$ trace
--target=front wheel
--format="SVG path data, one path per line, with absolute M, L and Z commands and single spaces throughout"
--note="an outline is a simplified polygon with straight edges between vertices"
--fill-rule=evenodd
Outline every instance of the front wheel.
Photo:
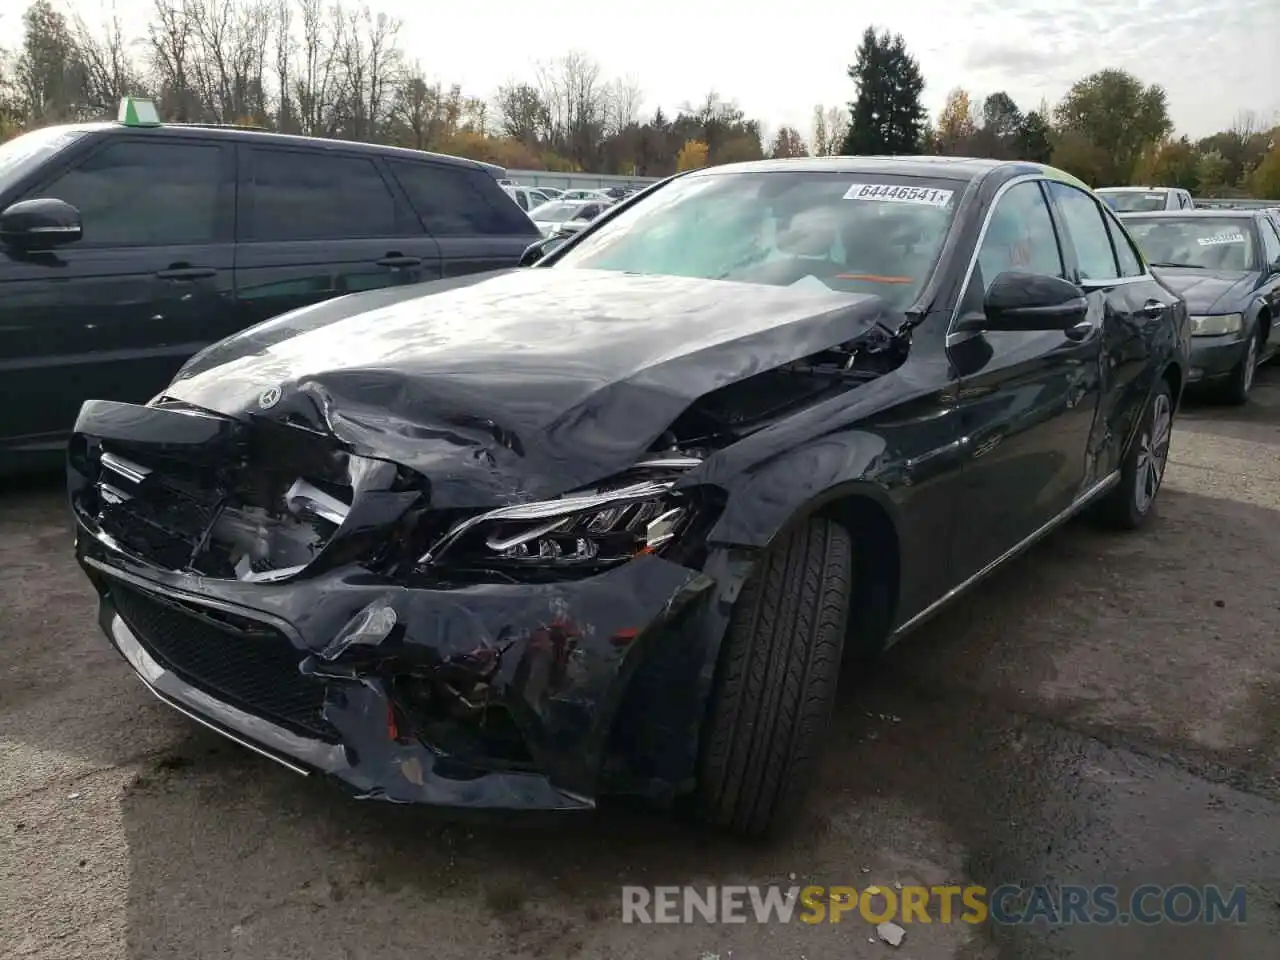
M 781 539 L 762 559 L 737 600 L 721 650 L 702 740 L 699 773 L 700 804 L 705 819 L 749 837 L 763 835 L 785 820 L 803 798 L 831 715 L 852 591 L 852 539 L 845 528 L 829 520 L 813 520 Z
M 1150 397 L 1138 432 L 1124 458 L 1119 482 L 1099 504 L 1097 514 L 1107 525 L 1122 529 L 1137 529 L 1153 511 L 1156 497 L 1159 491 L 1167 464 L 1173 423 L 1173 398 L 1169 384 L 1162 378 Z
M 1241 406 L 1247 403 L 1253 386 L 1260 352 L 1259 348 L 1262 332 L 1259 327 L 1247 342 L 1242 360 L 1225 385 L 1223 398 L 1232 405 Z

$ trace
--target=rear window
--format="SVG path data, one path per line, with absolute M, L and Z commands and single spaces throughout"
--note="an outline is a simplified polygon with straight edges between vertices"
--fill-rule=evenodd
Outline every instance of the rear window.
M 485 171 L 447 164 L 392 160 L 390 166 L 428 232 L 436 236 L 538 236 L 539 231 L 510 196 L 506 195 L 495 179 Z
M 1239 218 L 1161 217 L 1152 219 L 1134 218 L 1126 221 L 1126 228 L 1150 264 L 1156 266 L 1235 271 L 1256 270 L 1258 261 L 1255 239 L 1250 221 Z
M 1098 192 L 1100 196 L 1117 212 L 1149 212 L 1163 210 L 1167 208 L 1168 191 L 1124 191 L 1122 192 Z

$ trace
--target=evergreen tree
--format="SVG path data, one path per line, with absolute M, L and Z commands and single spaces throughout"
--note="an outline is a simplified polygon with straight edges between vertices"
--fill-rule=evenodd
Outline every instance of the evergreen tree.
M 1037 110 L 1026 114 L 1014 139 L 1014 148 L 1017 158 L 1028 161 L 1046 163 L 1050 162 L 1052 151 L 1050 136 L 1050 126 L 1043 114 Z
M 856 99 L 850 105 L 851 123 L 841 151 L 847 155 L 912 154 L 920 152 L 926 117 L 920 99 L 925 84 L 918 62 L 908 53 L 902 34 L 877 33 L 873 27 L 868 27 L 848 72 L 857 89 Z

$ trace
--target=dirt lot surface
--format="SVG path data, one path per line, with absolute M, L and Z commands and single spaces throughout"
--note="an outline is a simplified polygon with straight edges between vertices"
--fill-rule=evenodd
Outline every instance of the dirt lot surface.
M 845 686 L 816 794 L 793 836 L 766 847 L 741 845 L 650 813 L 619 808 L 553 828 L 446 823 L 428 811 L 349 801 L 324 782 L 301 778 L 200 728 L 152 698 L 99 634 L 90 592 L 75 564 L 57 483 L 25 484 L 0 494 L 0 956 L 52 958 L 307 958 L 736 958 L 1124 958 L 1261 960 L 1280 944 L 1280 386 L 1280 370 L 1269 369 L 1247 411 L 1193 406 L 1180 419 L 1158 517 L 1139 535 L 1111 536 L 1076 523 L 1063 529 L 891 653 L 881 668 Z M 1249 919 L 1245 926 L 1001 928 L 912 924 L 899 948 L 878 941 L 866 923 L 641 927 L 621 924 L 619 884 L 983 882 L 1247 885 Z

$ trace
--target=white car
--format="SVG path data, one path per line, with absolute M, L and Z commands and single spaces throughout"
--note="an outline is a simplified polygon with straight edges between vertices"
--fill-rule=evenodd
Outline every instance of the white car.
M 1189 192 L 1185 189 L 1165 187 L 1126 186 L 1097 188 L 1094 192 L 1118 213 L 1132 213 L 1170 210 L 1193 209 L 1194 203 Z
M 511 197 L 522 210 L 528 213 L 533 209 L 550 201 L 550 197 L 539 189 L 516 185 L 504 185 L 502 189 Z
M 566 201 L 603 201 L 612 202 L 613 198 L 609 196 L 602 191 L 594 189 L 583 189 L 579 188 L 568 190 L 563 192 L 558 199 Z
M 577 233 L 608 208 L 612 203 L 597 199 L 583 201 L 565 200 L 552 201 L 528 212 L 530 217 L 546 237 L 561 233 Z

